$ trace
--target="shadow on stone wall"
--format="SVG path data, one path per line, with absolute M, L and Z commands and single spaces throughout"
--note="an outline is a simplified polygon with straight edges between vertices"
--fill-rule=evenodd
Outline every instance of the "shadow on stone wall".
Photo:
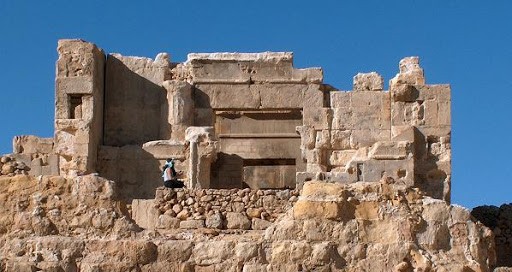
M 120 198 L 130 203 L 134 199 L 151 199 L 155 197 L 155 192 L 156 188 L 163 185 L 162 182 L 160 163 L 153 155 L 143 150 L 141 146 L 133 145 L 128 145 L 121 147 L 104 146 L 100 147 L 98 158 L 99 162 L 98 173 L 103 177 L 115 181 L 118 189 Z
M 434 198 L 440 199 L 444 199 L 444 193 L 445 183 L 447 179 L 447 175 L 446 172 L 439 168 L 438 163 L 439 158 L 433 154 L 431 148 L 432 142 L 440 139 L 428 139 L 418 128 L 414 128 L 414 137 L 415 159 L 414 169 L 415 175 L 415 186 L 428 195 Z
M 120 59 L 117 56 L 109 55 L 107 59 L 106 70 L 104 131 L 103 144 L 110 146 L 119 146 L 139 144 L 160 139 L 160 130 L 169 128 L 162 128 L 162 116 L 168 116 L 162 114 L 162 105 L 166 104 L 166 90 L 160 85 L 156 84 L 144 76 L 158 78 L 160 72 L 157 68 L 149 67 L 138 68 L 138 65 L 143 65 L 134 61 L 130 65 L 135 67 L 129 67 Z M 135 69 L 145 75 L 142 76 L 133 71 Z
M 486 226 L 492 230 L 495 236 L 496 254 L 496 267 L 512 267 L 512 203 L 504 204 L 499 207 L 495 206 L 480 206 L 475 208 L 471 211 L 471 215 L 481 222 Z
M 244 188 L 248 186 L 243 186 L 242 179 L 243 181 L 243 158 L 237 155 L 233 154 L 228 154 L 221 152 L 217 154 L 217 159 L 212 166 L 211 180 L 210 187 L 213 189 L 221 189 Z

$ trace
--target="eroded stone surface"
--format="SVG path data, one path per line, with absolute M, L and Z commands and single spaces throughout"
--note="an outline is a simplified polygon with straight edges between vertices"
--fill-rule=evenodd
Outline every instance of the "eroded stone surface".
M 13 139 L 13 154 L 1 158 L 0 271 L 159 271 L 164 270 L 187 271 L 490 271 L 494 263 L 494 246 L 491 232 L 471 217 L 465 208 L 449 205 L 451 174 L 451 101 L 449 85 L 427 85 L 417 56 L 404 58 L 399 62 L 399 72 L 390 82 L 390 91 L 384 91 L 383 78 L 375 72 L 355 75 L 353 91 L 340 91 L 322 82 L 324 72 L 319 68 L 295 69 L 292 54 L 279 52 L 190 54 L 185 63 L 171 63 L 168 53 L 160 53 L 154 59 L 107 54 L 95 45 L 81 40 L 60 40 L 57 48 L 55 132 L 53 139 L 19 135 Z M 160 189 L 162 167 L 167 158 L 174 158 L 176 170 L 188 189 Z M 494 229 L 499 245 L 503 245 L 504 228 Z M 499 261 L 509 255 L 498 252 Z
M 2 189 L 0 195 L 2 199 L 1 222 L 0 266 L 3 271 L 44 270 L 77 271 L 122 271 L 131 270 L 148 271 L 167 269 L 182 271 L 220 270 L 225 271 L 297 271 L 301 270 L 344 271 L 490 271 L 495 259 L 492 232 L 472 218 L 466 209 L 424 196 L 416 189 L 399 189 L 387 181 L 375 183 L 358 183 L 345 185 L 314 181 L 306 183 L 296 205 L 262 231 L 205 229 L 203 219 L 187 219 L 181 222 L 178 229 L 141 230 L 128 219 L 124 204 L 115 200 L 115 189 L 109 181 L 93 176 L 85 176 L 69 180 L 59 177 L 47 177 L 39 180 L 25 176 L 1 177 Z M 231 212 L 226 215 L 228 227 L 237 224 L 244 228 L 239 213 Z M 327 212 L 306 213 L 298 211 L 319 211 L 315 207 L 323 203 L 342 208 Z M 167 219 L 167 211 L 158 218 L 159 225 L 176 225 Z M 208 199 L 203 190 L 195 190 L 194 194 Z M 215 220 L 211 217 L 205 226 L 210 227 Z M 159 193 L 160 197 L 172 200 L 168 195 Z M 281 193 L 274 196 L 282 199 L 286 194 Z M 175 211 L 189 209 L 176 206 Z M 11 206 L 17 209 L 14 218 Z M 257 218 L 253 218 L 252 225 L 256 225 Z M 176 195 L 183 191 L 174 191 Z M 501 268 L 495 271 L 507 271 Z

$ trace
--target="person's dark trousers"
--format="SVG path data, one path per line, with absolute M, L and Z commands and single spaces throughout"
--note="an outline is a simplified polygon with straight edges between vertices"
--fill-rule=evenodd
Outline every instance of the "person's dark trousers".
M 164 186 L 168 188 L 181 188 L 185 187 L 184 183 L 182 181 L 175 179 L 171 180 L 164 181 Z

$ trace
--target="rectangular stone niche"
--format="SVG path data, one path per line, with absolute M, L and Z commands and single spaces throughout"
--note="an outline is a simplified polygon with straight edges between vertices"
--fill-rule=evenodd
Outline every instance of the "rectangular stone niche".
M 295 188 L 296 159 L 247 159 L 243 161 L 243 180 L 244 184 L 252 189 L 272 189 Z
M 82 119 L 82 114 L 83 94 L 69 94 L 68 97 L 68 102 L 69 108 L 68 112 L 69 114 L 68 118 L 71 119 Z

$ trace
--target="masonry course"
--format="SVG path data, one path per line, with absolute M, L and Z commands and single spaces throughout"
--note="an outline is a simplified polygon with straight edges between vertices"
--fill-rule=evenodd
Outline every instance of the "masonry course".
M 322 68 L 296 69 L 293 65 L 293 54 L 288 52 L 240 53 L 192 53 L 184 63 L 173 63 L 168 53 L 160 53 L 154 59 L 106 53 L 96 45 L 82 40 L 59 40 L 57 51 L 55 137 L 17 136 L 13 139 L 13 153 L 1 158 L 2 182 L 1 269 L 8 271 L 30 271 L 37 269 L 52 271 L 159 271 L 166 268 L 175 271 L 490 271 L 497 262 L 492 232 L 473 218 L 465 208 L 450 205 L 451 161 L 451 108 L 450 85 L 427 85 L 418 57 L 407 57 L 400 61 L 398 74 L 389 81 L 389 90 L 385 90 L 383 77 L 375 72 L 355 74 L 352 91 L 341 91 L 323 83 Z M 161 167 L 169 157 L 177 159 L 176 168 L 182 171 L 187 189 L 168 189 L 161 186 Z

